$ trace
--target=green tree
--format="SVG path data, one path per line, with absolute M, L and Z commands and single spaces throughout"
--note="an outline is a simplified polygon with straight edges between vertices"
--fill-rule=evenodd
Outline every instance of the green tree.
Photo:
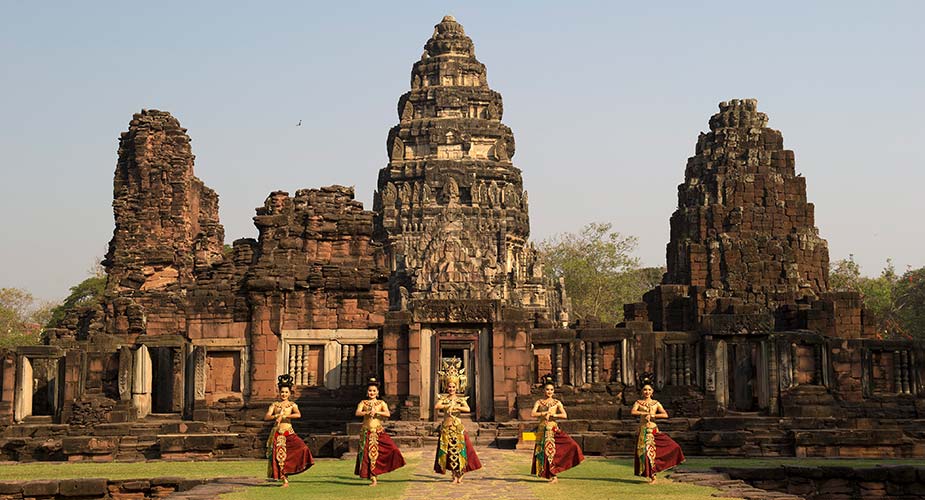
M 28 291 L 17 288 L 0 288 L 0 347 L 10 347 L 18 345 L 30 345 L 38 343 L 43 325 L 35 320 L 40 317 L 35 313 L 43 309 L 36 307 L 34 297 Z
M 830 288 L 834 291 L 855 291 L 861 295 L 867 316 L 867 321 L 872 324 L 880 335 L 887 337 L 908 337 L 909 333 L 903 319 L 902 312 L 905 306 L 900 299 L 899 287 L 900 279 L 890 258 L 878 277 L 866 277 L 862 275 L 860 267 L 850 254 L 849 259 L 843 259 L 830 264 Z
M 604 323 L 613 324 L 623 319 L 623 304 L 639 301 L 643 293 L 660 280 L 663 270 L 658 268 L 639 268 L 639 259 L 631 255 L 637 244 L 637 238 L 630 236 L 624 236 L 612 230 L 612 223 L 589 223 L 578 233 L 561 233 L 543 241 L 537 247 L 544 262 L 547 276 L 554 279 L 564 277 L 566 291 L 571 298 L 573 316 L 578 319 L 594 317 L 601 319 Z
M 925 267 L 917 269 L 909 269 L 898 280 L 895 290 L 896 299 L 899 305 L 898 315 L 903 326 L 910 336 L 921 339 L 925 338 Z
M 68 311 L 78 307 L 91 305 L 98 302 L 104 293 L 107 279 L 105 272 L 99 261 L 89 270 L 90 276 L 78 284 L 70 288 L 70 293 L 66 299 L 60 304 L 52 308 L 45 324 L 49 327 L 55 326 L 67 316 Z

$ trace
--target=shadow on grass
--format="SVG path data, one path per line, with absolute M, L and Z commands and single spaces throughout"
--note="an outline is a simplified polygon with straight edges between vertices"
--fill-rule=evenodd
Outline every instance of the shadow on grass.
M 632 480 L 616 478 L 597 477 L 589 476 L 578 476 L 570 475 L 567 477 L 560 476 L 559 483 L 560 484 L 578 480 L 583 481 L 591 481 L 612 483 L 635 484 L 641 484 L 647 482 L 644 480 Z

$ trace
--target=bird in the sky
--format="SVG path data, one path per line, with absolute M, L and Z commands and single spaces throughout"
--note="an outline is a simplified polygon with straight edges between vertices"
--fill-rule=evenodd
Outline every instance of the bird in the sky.
M 302 120 L 299 120 L 298 124 L 297 122 L 297 126 L 301 126 L 302 122 Z

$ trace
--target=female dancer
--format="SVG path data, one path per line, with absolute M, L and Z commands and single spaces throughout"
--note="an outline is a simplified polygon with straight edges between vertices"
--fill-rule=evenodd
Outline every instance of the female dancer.
M 443 413 L 443 420 L 441 425 L 437 451 L 435 458 L 434 469 L 436 473 L 445 474 L 448 470 L 453 475 L 453 484 L 460 484 L 464 473 L 480 469 L 481 465 L 462 422 L 459 418 L 459 414 L 471 412 L 466 396 L 459 396 L 458 392 L 465 389 L 466 383 L 466 376 L 462 372 L 460 358 L 451 358 L 443 362 L 443 370 L 439 371 L 442 386 L 445 392 L 438 395 L 435 410 Z
M 377 486 L 377 476 L 397 469 L 405 465 L 402 454 L 388 434 L 384 430 L 382 426 L 382 419 L 391 416 L 387 403 L 379 399 L 379 383 L 375 378 L 371 378 L 367 385 L 367 393 L 368 399 L 360 402 L 354 415 L 363 417 L 363 424 L 360 436 L 360 441 L 355 470 L 355 474 L 363 478 L 367 478 L 371 480 L 370 486 Z
M 531 473 L 547 479 L 552 483 L 558 482 L 557 474 L 577 465 L 584 460 L 582 451 L 577 443 L 566 433 L 559 429 L 556 419 L 567 419 L 567 414 L 561 401 L 554 398 L 555 386 L 551 378 L 547 377 L 544 381 L 545 399 L 537 400 L 530 415 L 539 418 Z
M 301 414 L 296 403 L 290 401 L 293 379 L 289 374 L 278 376 L 279 401 L 272 403 L 268 409 L 264 419 L 276 421 L 267 441 L 268 477 L 274 480 L 282 480 L 282 487 L 289 487 L 288 476 L 301 473 L 306 470 L 314 464 L 313 458 L 309 449 L 302 440 L 295 433 L 291 424 L 291 420 L 300 418 Z
M 666 470 L 683 462 L 685 458 L 679 445 L 667 435 L 658 431 L 658 427 L 653 420 L 660 418 L 668 418 L 668 414 L 659 402 L 651 398 L 654 391 L 653 382 L 649 379 L 643 383 L 642 388 L 643 399 L 637 400 L 631 410 L 631 414 L 640 416 L 640 424 L 638 432 L 637 447 L 634 459 L 635 475 L 648 478 L 650 485 L 656 482 L 656 473 Z

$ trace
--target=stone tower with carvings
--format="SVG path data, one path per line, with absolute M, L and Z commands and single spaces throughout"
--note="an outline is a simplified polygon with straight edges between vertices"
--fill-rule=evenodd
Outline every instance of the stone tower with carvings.
M 436 26 L 420 60 L 412 65 L 411 90 L 400 97 L 398 105 L 399 124 L 390 129 L 387 142 L 389 164 L 380 170 L 374 202 L 377 236 L 385 243 L 392 267 L 392 309 L 400 309 L 416 299 L 489 299 L 526 307 L 545 307 L 546 297 L 532 247 L 528 244 L 529 220 L 521 173 L 511 162 L 515 149 L 512 130 L 501 122 L 503 107 L 501 95 L 488 86 L 485 65 L 476 59 L 472 41 L 452 16 L 447 16 Z

